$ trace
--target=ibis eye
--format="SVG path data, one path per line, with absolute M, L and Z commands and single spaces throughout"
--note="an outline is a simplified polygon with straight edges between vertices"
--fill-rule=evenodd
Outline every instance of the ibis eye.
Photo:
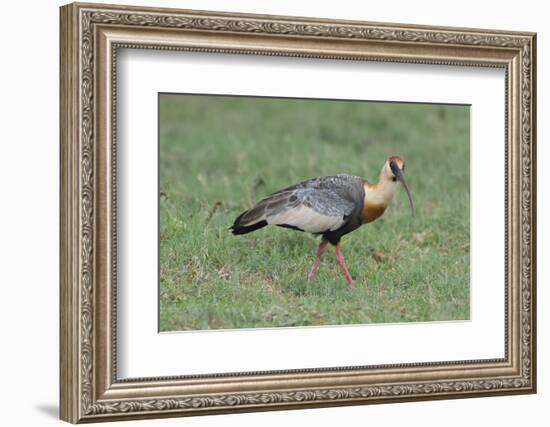
M 395 177 L 399 175 L 399 168 L 395 162 L 394 161 L 390 161 L 390 168 L 394 176 Z

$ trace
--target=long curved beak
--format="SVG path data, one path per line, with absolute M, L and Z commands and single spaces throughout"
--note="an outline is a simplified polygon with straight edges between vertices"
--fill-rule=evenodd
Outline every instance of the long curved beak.
M 396 167 L 397 171 L 396 177 L 403 185 L 407 193 L 410 204 L 411 210 L 414 217 L 414 207 L 412 197 L 409 189 L 404 178 L 404 176 L 402 171 L 398 166 L 397 168 Z

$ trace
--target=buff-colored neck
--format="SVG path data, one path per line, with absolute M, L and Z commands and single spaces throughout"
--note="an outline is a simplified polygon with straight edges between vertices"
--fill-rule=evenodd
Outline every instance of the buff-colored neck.
M 367 223 L 372 221 L 379 217 L 383 213 L 390 203 L 397 190 L 397 183 L 389 176 L 387 171 L 383 168 L 376 183 L 372 184 L 365 181 L 364 186 L 365 193 L 363 210 L 361 215 L 363 223 Z
M 377 181 L 373 184 L 365 183 L 365 204 L 378 205 L 383 205 L 387 207 L 393 198 L 397 190 L 398 184 L 397 182 L 393 180 L 393 175 L 384 167 L 380 173 Z
M 365 192 L 365 197 L 369 204 L 379 204 L 383 205 L 388 206 L 392 200 L 397 190 L 397 186 L 395 183 L 386 181 L 378 182 L 373 185 L 369 185 L 369 187 Z

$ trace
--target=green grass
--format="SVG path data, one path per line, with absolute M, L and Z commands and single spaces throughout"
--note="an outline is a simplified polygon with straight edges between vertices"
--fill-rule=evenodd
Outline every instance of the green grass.
M 160 331 L 426 321 L 469 319 L 469 107 L 454 106 L 175 95 L 160 95 Z M 308 178 L 341 173 L 360 175 L 372 182 L 389 155 L 399 155 L 405 160 L 407 180 L 415 202 L 416 216 L 412 218 L 404 189 L 399 191 L 390 207 L 381 218 L 343 237 L 342 246 L 348 266 L 355 279 L 355 288 L 349 287 L 337 267 L 332 246 L 325 252 L 317 280 L 308 283 L 307 278 L 318 240 L 306 234 L 276 227 L 268 227 L 243 236 L 233 236 L 228 229 L 235 217 L 265 195 Z

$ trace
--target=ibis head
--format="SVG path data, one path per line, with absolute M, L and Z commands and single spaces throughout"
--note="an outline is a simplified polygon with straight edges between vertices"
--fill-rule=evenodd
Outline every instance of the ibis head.
M 396 156 L 391 156 L 387 161 L 387 166 L 388 164 L 390 174 L 388 175 L 394 183 L 395 182 L 399 181 L 405 189 L 408 197 L 412 213 L 414 214 L 414 207 L 411 194 L 409 189 L 406 183 L 404 176 L 405 163 L 400 157 Z
M 381 216 L 390 203 L 400 184 L 405 188 L 413 214 L 414 212 L 412 197 L 404 177 L 404 171 L 405 165 L 403 160 L 397 156 L 393 156 L 388 158 L 384 164 L 376 182 L 372 184 L 365 182 L 365 195 L 364 204 L 362 212 L 362 223 L 369 223 Z

